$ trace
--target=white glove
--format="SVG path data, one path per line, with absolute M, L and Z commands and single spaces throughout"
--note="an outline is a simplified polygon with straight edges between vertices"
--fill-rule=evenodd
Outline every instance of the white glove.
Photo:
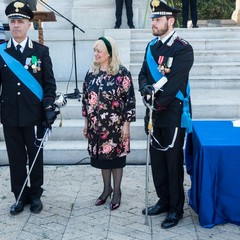
M 165 85 L 168 80 L 164 75 L 159 81 L 154 84 L 153 83 L 154 90 L 155 88 L 155 94 L 158 90 L 162 90 L 160 89 Z
M 65 94 L 60 93 L 58 94 L 57 94 L 54 104 L 55 106 L 56 104 L 56 107 L 60 108 L 65 106 L 67 103 L 67 98 L 63 95 Z

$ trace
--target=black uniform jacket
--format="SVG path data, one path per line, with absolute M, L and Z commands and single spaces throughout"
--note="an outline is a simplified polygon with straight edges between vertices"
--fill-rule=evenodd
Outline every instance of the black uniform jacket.
M 19 79 L 10 69 L 4 61 L 0 55 L 0 85 L 1 89 L 0 102 L 1 106 L 0 110 L 1 120 L 2 124 L 11 127 L 23 127 L 35 125 L 43 122 L 44 118 L 43 106 L 51 105 L 54 104 L 56 87 L 54 75 L 52 69 L 52 63 L 49 54 L 49 48 L 28 39 L 27 43 L 23 52 L 20 57 L 15 49 L 14 45 L 10 39 L 8 43 L 5 51 L 16 59 L 18 59 L 28 70 L 30 72 L 43 88 L 43 98 L 42 103 L 38 98 L 31 90 L 22 83 Z M 31 61 L 32 57 L 39 61 L 39 69 L 35 73 L 31 65 Z
M 170 68 L 170 72 L 165 74 L 168 80 L 166 84 L 162 88 L 163 91 L 158 91 L 155 95 L 154 107 L 158 110 L 153 112 L 153 125 L 160 127 L 180 127 L 181 122 L 182 106 L 182 100 L 178 100 L 175 96 L 180 89 L 184 96 L 186 96 L 186 88 L 189 78 L 189 72 L 193 64 L 194 58 L 193 54 L 193 50 L 190 44 L 185 40 L 180 38 L 174 33 L 167 41 L 160 46 L 157 44 L 151 45 L 151 51 L 155 61 L 158 63 L 159 59 L 159 56 L 164 56 L 163 64 L 169 57 L 173 58 L 172 64 Z M 139 82 L 139 88 L 147 84 L 151 84 L 156 83 L 152 76 L 150 70 L 146 61 L 146 55 L 145 53 L 144 61 L 138 78 Z M 191 103 L 190 108 L 191 110 Z

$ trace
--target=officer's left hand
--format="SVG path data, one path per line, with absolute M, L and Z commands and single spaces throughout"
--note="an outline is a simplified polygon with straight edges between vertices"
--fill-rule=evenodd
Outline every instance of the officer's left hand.
M 154 87 L 151 85 L 147 85 L 143 86 L 140 90 L 142 96 L 151 95 L 152 95 L 152 94 L 154 91 Z
M 45 120 L 43 124 L 45 126 L 48 128 L 51 128 L 51 126 L 54 122 L 57 116 L 56 115 L 54 108 L 51 106 L 48 107 L 44 109 Z

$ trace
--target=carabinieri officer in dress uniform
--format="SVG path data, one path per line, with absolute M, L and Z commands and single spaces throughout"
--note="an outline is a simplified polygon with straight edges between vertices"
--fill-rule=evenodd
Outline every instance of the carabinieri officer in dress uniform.
M 21 194 L 20 193 L 25 181 L 27 174 L 26 166 L 28 162 L 30 168 L 38 150 L 39 144 L 46 128 L 50 128 L 56 117 L 53 106 L 56 94 L 56 88 L 54 75 L 52 69 L 52 63 L 49 54 L 49 49 L 45 46 L 41 45 L 36 42 L 32 41 L 27 37 L 27 33 L 31 25 L 30 21 L 33 17 L 33 13 L 27 5 L 20 1 L 15 1 L 6 6 L 5 13 L 9 19 L 10 30 L 12 37 L 9 41 L 0 44 L 0 81 L 1 93 L 0 98 L 1 110 L 0 112 L 9 161 L 11 182 L 11 189 L 16 199 L 20 196 L 20 200 L 15 203 L 10 209 L 10 214 L 15 215 L 23 211 L 25 205 L 30 204 L 30 211 L 33 213 L 40 213 L 43 207 L 41 200 L 43 180 L 43 150 L 41 149 L 39 153 L 34 166 L 30 175 L 30 181 Z
M 148 44 L 143 64 L 139 76 L 139 89 L 142 95 L 149 101 L 147 95 L 152 96 L 152 92 L 156 94 L 154 95 L 153 126 L 153 133 L 151 133 L 150 158 L 154 185 L 159 201 L 153 206 L 147 208 L 148 215 L 155 215 L 167 212 L 167 216 L 160 226 L 165 229 L 170 228 L 178 224 L 183 215 L 184 197 L 184 190 L 183 183 L 184 179 L 183 160 L 183 146 L 186 131 L 191 133 L 191 111 L 188 79 L 189 81 L 189 72 L 193 64 L 194 57 L 191 45 L 186 41 L 178 36 L 174 29 L 177 14 L 179 10 L 169 6 L 165 2 L 158 0 L 151 0 L 150 5 L 152 12 L 152 34 L 157 37 Z M 145 215 L 146 208 L 142 211 Z

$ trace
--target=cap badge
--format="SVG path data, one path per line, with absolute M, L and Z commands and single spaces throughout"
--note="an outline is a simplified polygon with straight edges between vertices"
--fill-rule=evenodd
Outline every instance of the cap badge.
M 158 7 L 160 4 L 160 0 L 153 0 L 151 4 L 152 6 L 152 11 L 155 11 L 155 7 Z
M 15 9 L 16 7 L 15 12 L 19 12 L 19 8 L 20 8 L 24 7 L 24 3 L 20 2 L 15 2 L 14 5 Z

